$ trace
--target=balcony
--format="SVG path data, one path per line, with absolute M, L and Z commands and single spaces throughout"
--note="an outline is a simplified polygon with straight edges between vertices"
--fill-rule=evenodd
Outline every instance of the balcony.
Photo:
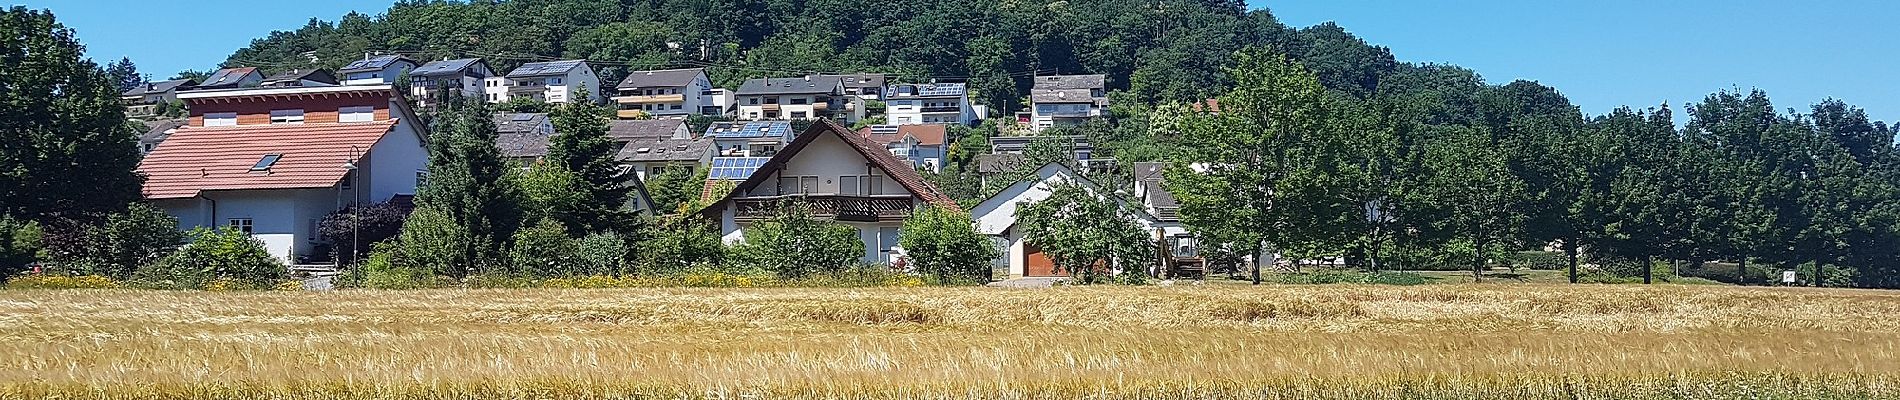
M 1058 111 L 1045 113 L 1044 116 L 1052 118 L 1090 118 L 1096 116 L 1090 111 L 1066 111 Z
M 757 221 L 771 218 L 778 213 L 783 204 L 801 204 L 809 208 L 811 216 L 818 218 L 828 218 L 843 221 L 870 222 L 891 221 L 902 221 L 910 215 L 914 207 L 913 199 L 907 195 L 867 196 L 825 195 L 786 195 L 782 196 L 751 197 L 735 199 L 735 219 L 742 221 Z
M 646 111 L 640 110 L 617 110 L 616 113 L 617 118 L 624 119 L 639 119 L 649 115 Z
M 820 114 L 828 112 L 830 107 L 828 103 L 821 102 L 812 104 L 811 105 L 814 114 Z
M 549 87 L 538 85 L 522 85 L 520 86 L 512 86 L 508 87 L 507 92 L 511 94 L 532 93 L 544 92 Z
M 614 100 L 621 104 L 641 104 L 664 103 L 679 103 L 684 101 L 684 94 L 666 94 L 664 95 L 635 95 L 614 97 Z
M 781 110 L 780 104 L 773 104 L 769 103 L 761 105 L 763 111 L 770 112 L 776 112 Z
M 963 108 L 956 106 L 925 106 L 920 109 L 920 113 L 960 113 Z

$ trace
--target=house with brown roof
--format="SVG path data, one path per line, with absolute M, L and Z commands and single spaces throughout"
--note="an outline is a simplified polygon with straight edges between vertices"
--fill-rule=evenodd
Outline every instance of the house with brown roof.
M 720 115 L 724 113 L 723 107 L 714 102 L 714 88 L 702 68 L 637 71 L 628 74 L 616 87 L 619 95 L 613 98 L 619 109 L 617 114 L 622 118 L 636 118 L 644 116 L 675 118 L 683 118 L 689 115 Z
M 808 75 L 803 77 L 785 78 L 764 78 L 747 80 L 735 92 L 738 119 L 751 121 L 768 120 L 805 120 L 825 118 L 853 123 L 864 117 L 864 99 L 853 92 L 848 91 L 841 76 L 831 75 Z
M 1058 269 L 1050 258 L 1030 242 L 1035 241 L 1018 226 L 1017 213 L 1020 209 L 1050 197 L 1058 186 L 1071 184 L 1078 185 L 1097 197 L 1110 201 L 1122 210 L 1118 212 L 1150 233 L 1150 239 L 1159 241 L 1164 237 L 1161 223 L 1156 217 L 1119 195 L 1114 188 L 1102 185 L 1061 163 L 1053 162 L 1038 167 L 1032 174 L 1020 177 L 970 209 L 976 232 L 990 237 L 998 247 L 1000 258 L 993 263 L 999 267 L 1006 267 L 1011 277 L 1046 277 L 1071 276 L 1070 272 Z M 1141 260 L 1128 266 L 1145 265 L 1154 260 Z
M 1109 104 L 1109 100 L 1106 94 L 1106 76 L 1098 75 L 1072 75 L 1038 76 L 1034 78 L 1034 84 L 1030 93 L 1030 112 L 1026 121 L 1031 129 L 1038 132 L 1053 126 L 1060 126 L 1080 124 L 1090 119 L 1103 116 Z
M 263 80 L 264 76 L 254 67 L 240 67 L 238 68 L 227 68 L 216 71 L 193 89 L 203 90 L 208 89 L 229 89 L 256 86 Z
M 909 162 L 912 166 L 933 171 L 939 171 L 948 146 L 948 126 L 940 124 L 915 124 L 911 125 L 876 125 L 863 128 L 859 133 L 871 141 L 881 145 L 894 156 Z
M 316 224 L 323 216 L 351 205 L 373 203 L 413 195 L 426 173 L 426 129 L 408 108 L 400 93 L 390 86 L 330 86 L 326 87 L 278 87 L 179 93 L 179 98 L 190 104 L 191 114 L 185 126 L 174 130 L 143 159 L 137 169 L 145 178 L 142 191 L 145 198 L 178 219 L 181 229 L 228 225 L 262 240 L 270 253 L 292 264 L 321 253 Z
M 529 162 L 546 156 L 551 138 L 554 134 L 554 129 L 547 113 L 497 113 L 492 116 L 492 121 L 496 127 L 496 144 L 504 158 L 521 162 Z
M 955 202 L 926 180 L 908 163 L 893 156 L 880 145 L 832 121 L 826 120 L 815 123 L 758 167 L 732 189 L 699 213 L 719 221 L 724 240 L 730 243 L 742 242 L 747 228 L 753 223 L 771 218 L 778 213 L 782 204 L 786 202 L 807 206 L 814 217 L 838 221 L 857 229 L 866 249 L 862 261 L 876 263 L 890 262 L 899 251 L 897 241 L 903 221 L 917 208 L 929 204 L 956 208 Z
M 694 137 L 683 119 L 653 119 L 649 120 L 618 120 L 610 122 L 608 135 L 622 145 L 618 157 L 639 179 L 646 180 L 672 169 L 679 168 L 690 172 L 709 164 L 714 156 L 714 142 L 712 138 Z

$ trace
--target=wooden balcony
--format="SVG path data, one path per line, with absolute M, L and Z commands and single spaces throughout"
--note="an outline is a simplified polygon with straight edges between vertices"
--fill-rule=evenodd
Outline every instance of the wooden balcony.
M 824 102 L 820 102 L 811 104 L 812 109 L 814 114 L 820 114 L 825 113 L 829 111 L 829 104 Z
M 747 197 L 735 199 L 735 219 L 742 221 L 755 221 L 768 219 L 778 214 L 783 207 L 800 205 L 808 207 L 813 217 L 833 219 L 841 221 L 874 222 L 902 221 L 910 215 L 915 206 L 913 198 L 907 195 L 861 196 L 835 195 L 786 195 L 782 196 Z
M 639 119 L 649 114 L 647 112 L 640 110 L 616 110 L 617 118 L 624 119 Z
M 679 103 L 684 101 L 684 94 L 666 94 L 664 95 L 635 95 L 614 97 L 614 100 L 621 104 L 640 104 L 663 103 Z
M 764 104 L 761 106 L 763 111 L 772 112 L 776 112 L 781 110 L 780 104 Z
M 535 85 L 518 85 L 516 86 L 509 86 L 507 92 L 511 94 L 517 94 L 530 93 L 545 92 L 549 86 Z

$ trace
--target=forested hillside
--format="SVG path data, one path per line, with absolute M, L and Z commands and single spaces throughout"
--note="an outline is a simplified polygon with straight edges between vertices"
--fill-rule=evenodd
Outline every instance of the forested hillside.
M 297 30 L 274 32 L 235 52 L 224 65 L 282 69 L 317 66 L 335 69 L 370 52 L 394 52 L 425 60 L 447 57 L 483 57 L 503 72 L 523 62 L 561 58 L 586 58 L 612 80 L 634 69 L 707 66 L 716 84 L 733 88 L 745 78 L 824 72 L 883 72 L 900 81 L 969 81 L 981 102 L 1001 111 L 1019 108 L 1033 74 L 1088 73 L 1108 75 L 1111 89 L 1125 89 L 1129 99 L 1141 102 L 1202 100 L 1218 93 L 1226 83 L 1220 70 L 1238 50 L 1254 46 L 1273 47 L 1305 61 L 1329 87 L 1365 94 L 1400 68 L 1386 49 L 1368 45 L 1333 24 L 1294 30 L 1280 23 L 1266 10 L 1247 11 L 1243 2 L 1230 0 L 1115 0 L 1087 1 L 1011 0 L 902 0 L 886 1 L 794 0 L 525 0 L 498 2 L 402 1 L 380 15 L 349 14 L 334 22 L 315 20 Z

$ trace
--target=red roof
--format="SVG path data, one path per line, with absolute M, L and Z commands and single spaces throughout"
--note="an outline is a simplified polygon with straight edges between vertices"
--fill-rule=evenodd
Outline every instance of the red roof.
M 946 143 L 947 125 L 937 124 L 913 124 L 909 125 L 898 125 L 894 133 L 874 133 L 873 127 L 866 127 L 858 132 L 872 141 L 882 145 L 888 145 L 901 140 L 906 136 L 916 137 L 918 144 L 924 146 L 938 146 Z
M 819 137 L 828 134 L 836 135 L 855 149 L 870 162 L 878 166 L 889 177 L 921 200 L 940 206 L 955 209 L 957 204 L 915 170 L 910 162 L 896 158 L 881 145 L 830 120 L 822 120 L 813 124 L 764 164 L 748 178 L 721 199 L 729 199 L 738 193 L 744 193 L 761 184 L 775 171 L 784 167 L 785 163 L 798 154 L 801 150 Z
M 368 150 L 396 127 L 396 119 L 386 121 L 357 123 L 246 125 L 226 127 L 192 127 L 180 129 L 143 159 L 137 169 L 147 176 L 142 193 L 149 199 L 189 198 L 207 190 L 230 190 L 324 188 L 335 186 L 346 174 L 345 164 Z M 251 170 L 265 155 L 279 154 L 280 158 L 265 171 Z

